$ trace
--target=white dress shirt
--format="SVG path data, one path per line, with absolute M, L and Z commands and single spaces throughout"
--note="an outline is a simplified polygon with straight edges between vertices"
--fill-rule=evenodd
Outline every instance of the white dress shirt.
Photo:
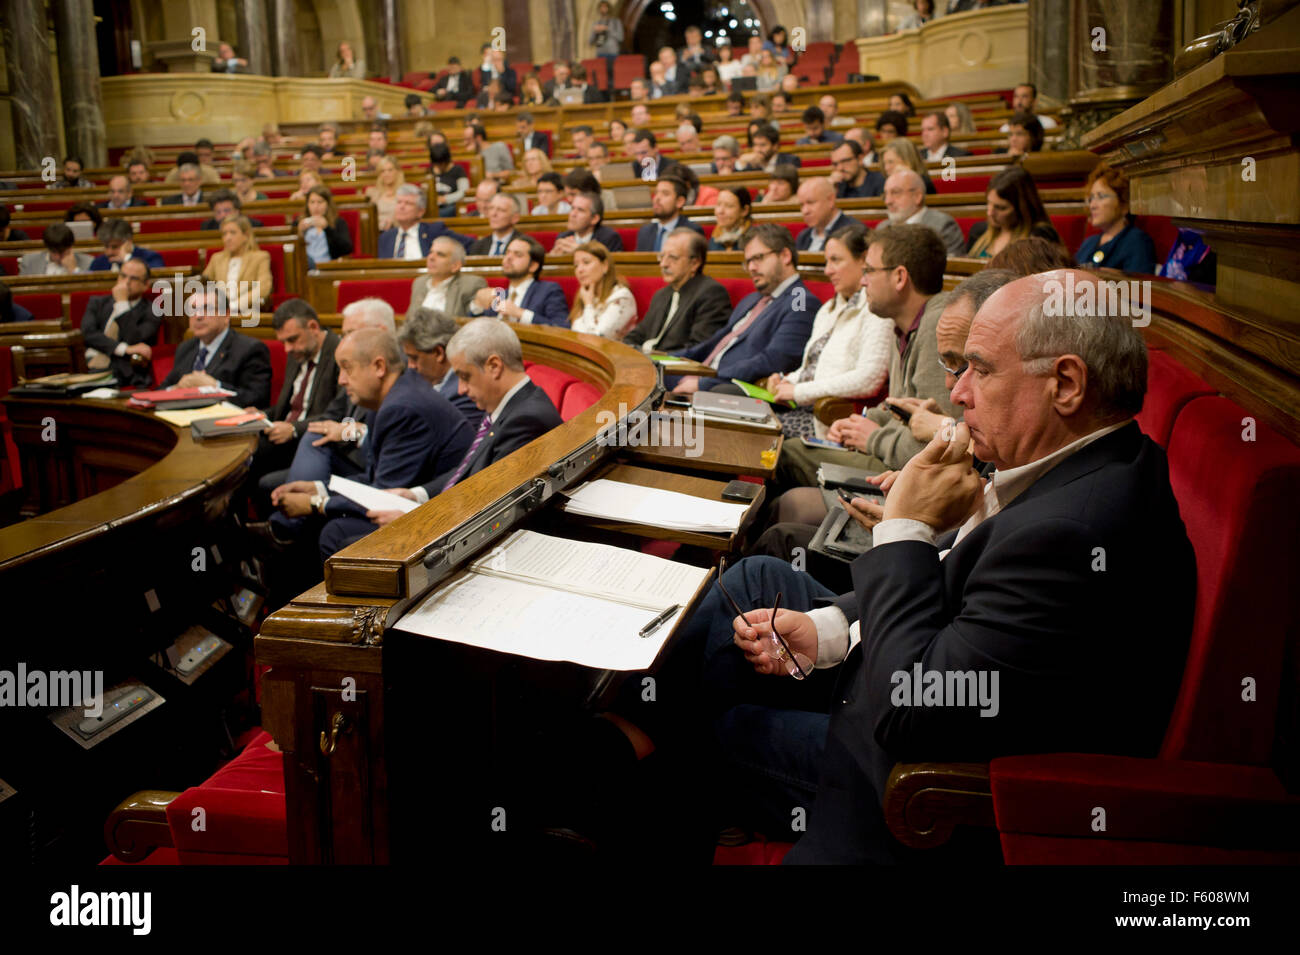
M 423 259 L 427 257 L 421 250 L 418 222 L 404 230 L 397 226 L 398 231 L 394 238 L 394 257 L 396 257 L 398 248 L 401 244 L 401 238 L 404 233 L 407 237 L 402 259 L 407 260 Z
M 422 306 L 440 311 L 446 311 L 447 293 L 450 284 L 455 276 L 453 275 L 442 281 L 431 286 L 425 298 L 422 302 Z

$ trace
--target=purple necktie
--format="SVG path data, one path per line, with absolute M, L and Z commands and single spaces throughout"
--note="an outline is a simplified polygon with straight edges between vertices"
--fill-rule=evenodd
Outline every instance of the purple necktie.
M 489 433 L 492 423 L 489 416 L 485 415 L 471 445 L 457 469 L 448 480 L 444 486 L 443 491 L 449 490 L 465 475 L 476 452 Z

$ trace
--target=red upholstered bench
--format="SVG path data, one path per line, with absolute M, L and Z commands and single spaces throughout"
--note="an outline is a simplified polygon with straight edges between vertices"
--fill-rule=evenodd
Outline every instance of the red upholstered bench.
M 197 217 L 187 217 L 144 219 L 139 222 L 139 234 L 147 234 L 165 232 L 190 231 L 199 231 L 207 216 Z
M 58 320 L 62 318 L 62 298 L 60 293 L 32 293 L 12 297 L 15 303 L 25 308 L 30 312 L 35 320 Z
M 666 284 L 661 276 L 624 276 L 636 302 L 638 321 L 644 318 L 647 313 L 653 295 Z
M 379 298 L 391 305 L 398 314 L 404 314 L 410 302 L 412 279 L 370 279 L 340 280 L 336 283 L 337 291 L 337 307 L 340 312 L 348 305 L 361 299 L 373 297 Z
M 623 244 L 624 251 L 636 251 L 638 228 L 634 227 L 615 227 L 615 231 L 619 234 Z
M 272 378 L 270 394 L 270 402 L 274 402 L 282 389 L 287 361 L 287 353 L 284 343 L 276 339 L 269 339 L 264 341 L 269 350 L 272 373 Z
M 1147 390 L 1142 410 L 1136 417 L 1142 431 L 1163 447 L 1167 447 L 1177 414 L 1192 398 L 1216 394 L 1214 389 L 1162 350 L 1150 349 L 1149 354 Z
M 556 231 L 544 231 L 542 232 L 530 232 L 528 234 L 542 245 L 544 249 L 548 252 L 552 249 L 559 233 Z

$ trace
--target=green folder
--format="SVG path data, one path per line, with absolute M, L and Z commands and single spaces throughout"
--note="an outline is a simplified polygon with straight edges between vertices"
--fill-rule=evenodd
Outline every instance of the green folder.
M 771 392 L 759 386 L 733 378 L 732 377 L 731 382 L 740 388 L 746 396 L 759 399 L 773 404 L 780 403 L 778 398 Z M 792 408 L 797 407 L 796 401 L 791 400 L 785 403 Z

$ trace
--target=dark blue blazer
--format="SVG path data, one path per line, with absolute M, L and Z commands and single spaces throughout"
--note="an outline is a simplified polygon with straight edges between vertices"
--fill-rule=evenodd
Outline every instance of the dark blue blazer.
M 624 251 L 621 235 L 615 230 L 599 223 L 593 230 L 592 239 L 600 242 L 610 251 Z M 574 234 L 573 230 L 567 230 L 559 234 L 558 238 L 563 238 Z
M 869 170 L 861 186 L 854 187 L 845 182 L 839 183 L 836 188 L 837 198 L 864 198 L 882 196 L 884 191 L 885 177 L 879 170 Z
M 268 348 L 264 342 L 241 333 L 231 326 L 218 352 L 208 358 L 205 371 L 223 385 L 236 391 L 236 395 L 229 400 L 240 407 L 269 407 L 272 374 Z M 174 386 L 182 376 L 192 371 L 200 344 L 199 339 L 192 337 L 181 342 L 176 349 L 172 370 L 159 387 L 164 389 Z
M 165 264 L 160 254 L 154 251 L 138 246 L 134 246 L 130 257 L 142 259 L 151 270 L 163 268 Z M 111 265 L 106 254 L 101 254 L 94 258 L 89 266 L 90 271 L 106 271 L 111 269 Z
M 422 222 L 417 226 L 422 255 L 427 256 L 434 240 L 439 237 L 448 236 L 461 243 L 468 250 L 475 237 L 459 234 L 449 229 L 440 221 Z M 397 237 L 399 230 L 394 226 L 380 234 L 378 241 L 378 258 L 390 259 L 395 257 Z
M 1104 247 L 1100 246 L 1101 233 L 1092 234 L 1084 239 L 1076 255 L 1076 262 L 1083 267 L 1094 268 L 1111 268 L 1123 271 L 1147 274 L 1155 274 L 1155 250 L 1152 238 L 1131 222 Z M 1100 248 L 1104 255 L 1100 262 L 1093 262 L 1093 256 Z
M 658 233 L 659 224 L 656 220 L 640 227 L 637 237 L 636 252 L 653 252 L 656 237 Z M 684 215 L 680 215 L 676 228 L 683 227 L 691 229 L 703 235 L 703 229 L 697 224 Z
M 471 463 L 462 480 L 480 471 L 562 423 L 561 417 L 545 391 L 529 380 L 511 399 L 493 422 L 487 436 L 475 451 Z M 464 451 L 455 462 L 423 487 L 430 498 L 441 492 L 451 472 L 458 468 L 464 457 Z
M 773 301 L 749 328 L 721 357 L 716 378 L 699 378 L 700 390 L 710 390 L 734 378 L 748 382 L 758 382 L 774 373 L 791 371 L 799 367 L 812 328 L 813 320 L 822 303 L 797 278 L 781 295 Z M 700 344 L 674 353 L 702 363 L 718 344 L 762 297 L 756 290 L 740 301 L 724 327 Z
M 459 379 L 453 372 L 445 383 L 435 389 L 455 407 L 465 418 L 471 429 L 476 431 L 484 415 L 483 411 L 479 409 L 468 395 L 459 393 Z
M 855 591 L 834 601 L 850 621 L 860 620 L 862 639 L 839 668 L 818 793 L 809 828 L 786 861 L 858 864 L 891 860 L 880 807 L 887 777 L 895 762 L 974 761 L 1025 753 L 1084 752 L 1153 756 L 1158 751 L 1181 680 L 1195 607 L 1196 563 L 1170 484 L 1166 454 L 1132 422 L 1067 457 L 994 516 L 977 525 L 941 562 L 939 552 L 951 546 L 955 533 L 946 534 L 935 547 L 907 540 L 871 548 L 851 565 Z M 895 672 L 910 675 L 918 661 L 924 671 L 998 673 L 998 715 L 981 718 L 978 706 L 894 706 Z M 1127 685 L 1142 688 L 1119 703 L 1099 704 L 1098 689 L 1112 684 L 1120 670 Z M 1098 547 L 1104 551 L 1105 570 L 1098 569 Z
M 372 417 L 366 439 L 369 455 L 367 470 L 356 479 L 373 487 L 384 489 L 413 487 L 453 468 L 462 460 L 473 440 L 474 433 L 460 413 L 414 369 L 407 368 L 398 379 Z M 347 513 L 364 514 L 364 509 L 345 497 L 332 495 L 327 503 L 326 513 L 336 517 Z
M 520 156 L 522 157 L 524 151 L 531 148 L 537 148 L 542 150 L 548 158 L 552 156 L 552 142 L 550 133 L 543 130 L 534 129 L 526 146 L 521 138 Z
M 827 236 L 841 228 L 855 225 L 865 230 L 866 226 L 859 220 L 840 212 L 837 217 L 827 228 Z M 813 230 L 811 226 L 806 226 L 795 238 L 796 248 L 800 251 L 807 251 L 812 242 Z
M 557 283 L 541 280 L 534 280 L 520 303 L 521 308 L 534 311 L 533 324 L 558 326 L 566 328 L 570 327 L 569 317 L 569 305 L 562 289 Z M 495 310 L 490 309 L 483 314 L 494 316 L 498 314 Z

